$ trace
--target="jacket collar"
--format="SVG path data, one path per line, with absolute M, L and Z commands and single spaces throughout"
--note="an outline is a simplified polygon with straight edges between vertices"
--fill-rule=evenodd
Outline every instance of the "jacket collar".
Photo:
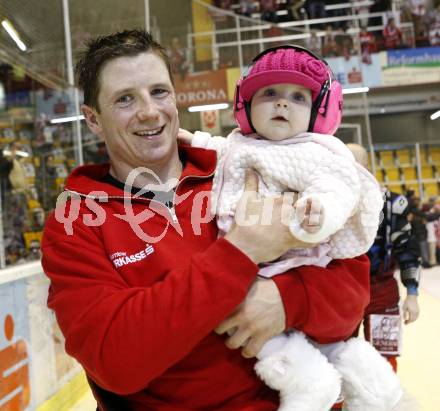
M 108 173 L 111 164 L 97 164 L 80 166 L 74 169 L 67 179 L 66 183 L 65 190 L 75 192 L 84 195 L 90 195 L 91 192 L 101 191 L 106 193 L 110 197 L 117 197 L 130 196 L 132 195 L 108 183 L 102 181 L 103 177 Z M 198 177 L 206 178 L 212 176 L 215 170 L 216 162 L 216 153 L 215 151 L 181 145 L 179 148 L 179 156 L 186 161 L 179 180 L 180 181 L 184 178 Z

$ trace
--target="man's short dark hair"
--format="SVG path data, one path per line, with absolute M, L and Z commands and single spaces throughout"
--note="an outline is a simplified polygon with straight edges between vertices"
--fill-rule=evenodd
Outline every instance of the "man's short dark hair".
M 164 62 L 167 68 L 171 81 L 173 82 L 169 58 L 164 48 L 154 40 L 150 34 L 144 30 L 140 29 L 127 30 L 92 39 L 86 42 L 84 50 L 79 53 L 75 69 L 78 85 L 84 92 L 84 104 L 94 108 L 99 112 L 98 96 L 100 89 L 100 73 L 105 63 L 116 58 L 134 56 L 144 52 L 152 52 L 158 55 Z

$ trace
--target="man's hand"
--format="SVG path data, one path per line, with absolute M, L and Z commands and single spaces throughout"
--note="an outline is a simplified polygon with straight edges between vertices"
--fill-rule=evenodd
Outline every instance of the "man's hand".
M 229 349 L 235 349 L 242 347 L 242 355 L 247 358 L 255 357 L 267 340 L 284 331 L 286 318 L 283 303 L 276 284 L 271 279 L 262 279 L 258 278 L 254 283 L 250 289 L 243 303 L 239 305 L 235 312 L 220 324 L 215 330 L 219 334 L 228 333 L 230 336 L 225 343 Z
M 418 299 L 417 295 L 407 295 L 407 296 L 404 301 L 402 309 L 403 311 L 403 315 L 404 323 L 407 324 L 411 323 L 415 321 L 416 321 L 419 316 L 420 311 L 419 308 Z
M 289 223 L 294 209 L 293 204 L 296 199 L 296 193 L 287 193 L 274 197 L 263 198 L 258 193 L 258 177 L 254 170 L 248 170 L 246 177 L 245 190 L 237 205 L 235 217 L 235 224 L 224 238 L 238 248 L 257 264 L 274 260 L 290 249 L 299 247 L 306 248 L 313 247 L 314 244 L 302 242 L 294 237 L 289 228 Z

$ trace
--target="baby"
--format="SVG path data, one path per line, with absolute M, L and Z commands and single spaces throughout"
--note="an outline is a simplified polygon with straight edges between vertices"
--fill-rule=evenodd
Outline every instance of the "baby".
M 179 139 L 194 146 L 216 149 L 218 156 L 218 163 L 213 184 L 212 210 L 216 213 L 220 233 L 228 232 L 233 224 L 237 203 L 244 192 L 245 169 L 253 168 L 259 174 L 259 194 L 268 197 L 287 191 L 299 192 L 299 198 L 295 204 L 295 212 L 289 222 L 291 234 L 304 242 L 319 245 L 306 249 L 291 250 L 279 259 L 261 267 L 259 274 L 267 278 L 303 264 L 326 266 L 332 258 L 350 258 L 367 252 L 374 241 L 383 204 L 381 191 L 374 177 L 356 163 L 351 153 L 341 141 L 331 135 L 340 124 L 342 113 L 342 90 L 325 62 L 308 50 L 295 46 L 282 46 L 261 52 L 237 84 L 234 106 L 234 114 L 239 127 L 225 139 L 198 132 L 193 135 L 184 131 L 180 132 Z M 357 339 L 326 345 L 321 345 L 307 339 L 302 333 L 295 331 L 272 338 L 261 350 L 255 367 L 258 374 L 269 386 L 280 391 L 280 410 L 310 411 L 327 411 L 336 400 L 342 388 L 346 410 L 367 411 L 388 411 L 398 402 L 402 394 L 399 382 L 388 363 L 367 342 Z
M 355 162 L 351 153 L 340 140 L 330 135 L 336 130 L 341 120 L 342 106 L 342 94 L 340 84 L 332 79 L 332 74 L 326 63 L 304 50 L 280 48 L 256 57 L 250 71 L 239 80 L 236 90 L 234 113 L 240 129 L 235 130 L 225 139 L 221 137 L 210 138 L 209 134 L 196 132 L 194 138 L 181 132 L 180 137 L 195 146 L 216 149 L 219 155 L 218 165 L 213 187 L 212 210 L 217 214 L 219 227 L 222 233 L 229 231 L 234 219 L 236 205 L 243 192 L 246 168 L 253 168 L 258 172 L 260 179 L 259 189 L 261 194 L 267 196 L 293 190 L 299 192 L 300 197 L 296 204 L 296 212 L 290 223 L 290 228 L 293 235 L 301 241 L 321 244 L 311 249 L 293 250 L 274 263 L 262 268 L 260 274 L 267 277 L 294 267 L 306 264 L 326 266 L 332 258 L 350 258 L 367 252 L 375 237 L 383 202 L 379 187 L 375 179 Z

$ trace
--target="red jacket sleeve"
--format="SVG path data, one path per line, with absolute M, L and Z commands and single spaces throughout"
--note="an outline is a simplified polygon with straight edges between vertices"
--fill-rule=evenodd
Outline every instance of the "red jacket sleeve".
M 187 266 L 171 270 L 163 280 L 150 287 L 133 287 L 125 283 L 105 253 L 97 227 L 86 227 L 80 224 L 75 225 L 75 236 L 66 236 L 53 217 L 46 224 L 43 241 L 43 269 L 51 281 L 48 302 L 48 306 L 55 311 L 58 322 L 66 340 L 66 351 L 80 362 L 94 381 L 103 388 L 119 394 L 130 394 L 145 388 L 149 382 L 184 357 L 228 315 L 244 298 L 258 271 L 258 267 L 226 240 L 218 239 L 205 252 L 194 254 Z
M 366 254 L 353 259 L 334 260 L 325 268 L 313 266 L 304 266 L 293 269 L 287 273 L 273 277 L 277 285 L 283 300 L 286 314 L 286 327 L 300 330 L 320 343 L 329 343 L 346 339 L 350 337 L 364 316 L 364 311 L 370 299 L 370 289 L 369 260 Z

